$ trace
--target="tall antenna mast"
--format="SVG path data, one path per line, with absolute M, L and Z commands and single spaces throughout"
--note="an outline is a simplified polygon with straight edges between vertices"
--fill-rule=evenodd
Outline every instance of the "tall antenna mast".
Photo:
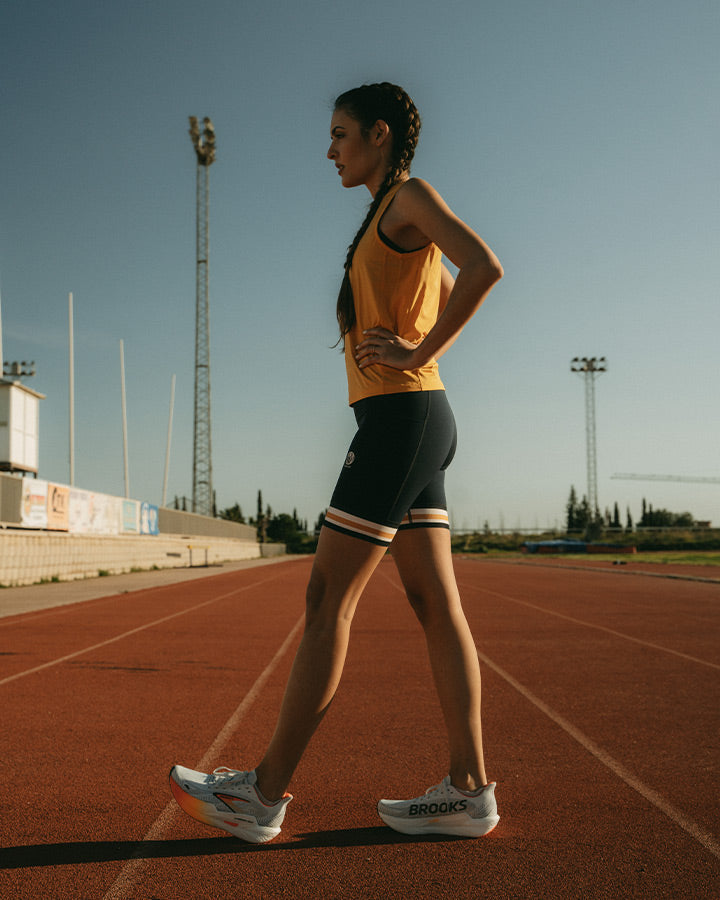
M 201 514 L 211 516 L 213 512 L 211 433 L 209 323 L 209 169 L 216 156 L 215 131 L 211 120 L 206 117 L 203 121 L 204 129 L 201 134 L 197 117 L 189 117 L 191 138 L 197 156 L 196 293 L 196 317 L 193 473 L 192 511 Z
M 585 382 L 586 430 L 588 501 L 592 516 L 598 511 L 596 438 L 595 417 L 595 391 L 594 384 L 596 375 L 607 371 L 605 357 L 595 358 L 576 357 L 571 360 L 571 371 L 583 374 Z

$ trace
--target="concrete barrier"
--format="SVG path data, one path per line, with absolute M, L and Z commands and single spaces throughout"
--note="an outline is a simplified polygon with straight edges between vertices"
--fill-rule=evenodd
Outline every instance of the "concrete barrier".
M 153 508 L 157 514 L 157 528 L 124 528 L 123 516 L 104 518 L 90 515 L 86 524 L 83 519 L 75 521 L 66 507 L 64 525 L 49 524 L 45 498 L 43 522 L 38 524 L 23 506 L 23 479 L 17 476 L 0 473 L 0 586 L 17 586 L 49 581 L 64 581 L 157 568 L 194 567 L 283 555 L 286 551 L 285 544 L 258 544 L 255 527 L 234 522 L 167 508 Z M 25 485 L 38 485 L 37 493 L 41 501 L 40 488 L 48 483 L 25 479 Z M 124 502 L 119 498 L 94 494 L 96 500 Z M 152 534 L 127 533 L 139 531 L 160 531 Z M 72 489 L 67 488 L 72 506 Z M 44 530 L 53 527 L 62 530 Z
M 209 517 L 164 507 L 159 507 L 158 516 L 159 531 L 161 535 L 172 534 L 189 535 L 228 538 L 234 538 L 247 541 L 256 541 L 256 527 L 217 518 Z
M 264 557 L 285 553 L 284 545 L 260 545 L 256 541 L 198 535 L 118 536 L 96 536 L 4 529 L 0 531 L 0 586 L 10 586 L 32 584 L 44 581 L 63 581 L 156 568 L 177 568 Z

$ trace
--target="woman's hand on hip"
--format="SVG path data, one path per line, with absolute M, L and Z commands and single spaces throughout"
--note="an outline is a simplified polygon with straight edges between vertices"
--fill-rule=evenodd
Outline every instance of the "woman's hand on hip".
M 371 365 L 382 365 L 401 370 L 411 370 L 418 367 L 414 361 L 417 345 L 393 333 L 389 330 L 381 327 L 374 327 L 363 332 L 364 340 L 355 347 L 355 358 L 359 368 L 363 369 Z

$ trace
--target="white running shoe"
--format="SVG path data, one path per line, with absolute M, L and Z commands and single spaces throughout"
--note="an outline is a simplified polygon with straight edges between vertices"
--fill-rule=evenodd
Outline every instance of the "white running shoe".
M 390 827 L 399 832 L 412 835 L 429 834 L 440 834 L 467 837 L 480 837 L 492 831 L 499 821 L 494 793 L 495 782 L 488 784 L 479 792 L 465 792 L 457 789 L 450 783 L 450 776 L 446 776 L 441 783 L 428 789 L 424 796 L 408 800 L 379 800 L 378 812 L 382 820 Z
M 238 771 L 224 767 L 216 768 L 211 775 L 179 766 L 173 766 L 169 776 L 171 790 L 176 801 L 185 812 L 198 821 L 222 829 L 243 840 L 254 843 L 263 843 L 271 840 L 279 834 L 287 805 L 293 797 L 287 792 L 281 800 L 271 804 L 260 796 L 255 785 L 257 780 L 255 772 Z

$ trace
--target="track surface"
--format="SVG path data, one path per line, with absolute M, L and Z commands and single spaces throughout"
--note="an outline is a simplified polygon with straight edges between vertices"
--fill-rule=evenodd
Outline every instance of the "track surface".
M 456 559 L 456 569 L 483 668 L 485 741 L 489 775 L 496 782 L 501 822 L 493 834 L 477 841 L 403 837 L 384 827 L 374 812 L 377 798 L 414 796 L 443 777 L 447 766 L 443 726 L 434 696 L 421 633 L 407 606 L 393 562 L 386 559 L 371 581 L 356 616 L 346 674 L 334 704 L 297 772 L 282 835 L 271 844 L 254 847 L 194 822 L 172 805 L 166 775 L 173 762 L 210 769 L 219 764 L 252 768 L 268 740 L 299 636 L 310 559 L 240 571 L 0 619 L 0 695 L 4 717 L 0 745 L 0 898 L 139 898 L 264 898 L 711 898 L 720 897 L 719 761 L 720 584 L 621 574 L 617 571 Z

